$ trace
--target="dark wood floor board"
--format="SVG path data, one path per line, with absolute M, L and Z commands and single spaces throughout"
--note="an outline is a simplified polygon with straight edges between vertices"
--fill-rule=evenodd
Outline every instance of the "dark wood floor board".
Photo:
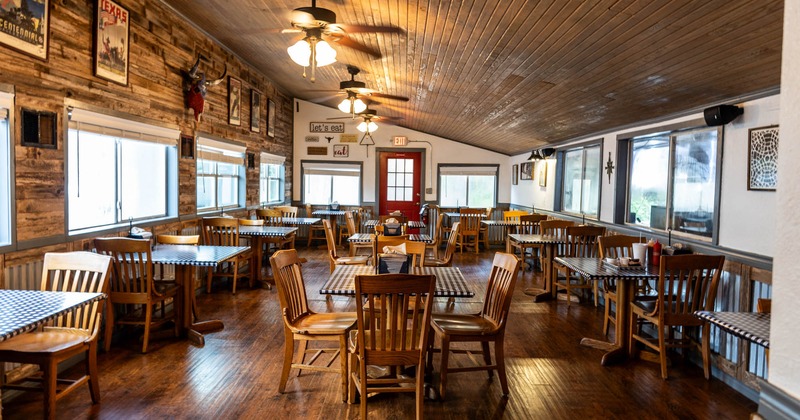
M 338 377 L 330 373 L 304 372 L 299 378 L 293 370 L 283 395 L 277 391 L 283 356 L 282 322 L 276 290 L 243 288 L 233 296 L 226 287 L 216 287 L 214 293 L 197 296 L 203 319 L 220 318 L 226 329 L 207 335 L 205 347 L 198 348 L 181 339 L 154 340 L 151 352 L 145 355 L 139 354 L 135 330 L 126 331 L 132 339 L 115 344 L 110 352 L 100 354 L 102 404 L 92 406 L 88 390 L 74 392 L 57 403 L 59 418 L 190 418 L 194 419 L 241 418 L 296 418 L 311 419 L 358 418 L 358 406 L 341 402 Z M 523 290 L 541 283 L 540 272 L 526 272 L 517 281 L 506 332 L 505 353 L 511 395 L 504 400 L 496 374 L 491 381 L 485 372 L 460 373 L 449 376 L 447 401 L 425 401 L 425 416 L 446 419 L 594 419 L 662 418 L 743 419 L 758 406 L 717 379 L 706 382 L 699 366 L 679 363 L 670 369 L 670 380 L 662 381 L 657 364 L 638 360 L 611 367 L 600 366 L 602 351 L 580 346 L 581 337 L 602 338 L 602 307 L 596 309 L 590 301 L 569 305 L 564 300 L 536 303 Z M 324 251 L 300 249 L 300 254 L 309 260 L 303 266 L 309 303 L 315 311 L 353 311 L 356 306 L 353 297 L 336 296 L 329 299 L 318 293 L 330 273 Z M 458 300 L 451 308 L 445 299 L 436 300 L 437 309 L 458 312 L 477 312 L 481 308 L 493 253 L 485 252 L 456 254 L 455 259 L 477 296 Z M 369 409 L 371 418 L 392 419 L 414 418 L 414 399 L 408 395 L 377 395 L 370 398 Z M 30 393 L 13 398 L 7 392 L 3 415 L 7 419 L 38 418 L 41 414 L 41 396 Z M 455 365 L 469 365 L 465 355 L 450 357 Z M 434 356 L 434 371 L 438 372 L 440 356 Z M 324 346 L 328 343 L 311 343 L 309 347 Z M 433 374 L 433 383 L 438 384 L 438 373 Z

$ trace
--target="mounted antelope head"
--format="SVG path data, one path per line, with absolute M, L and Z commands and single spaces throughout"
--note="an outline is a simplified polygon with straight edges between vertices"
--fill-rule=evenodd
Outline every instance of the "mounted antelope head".
M 225 69 L 220 77 L 211 81 L 207 80 L 204 72 L 199 72 L 198 69 L 201 62 L 207 60 L 201 53 L 192 67 L 189 71 L 182 70 L 183 80 L 183 88 L 185 95 L 186 106 L 194 111 L 194 116 L 196 121 L 200 122 L 200 117 L 204 110 L 204 99 L 209 86 L 215 86 L 223 81 L 227 73 L 227 65 L 225 65 Z

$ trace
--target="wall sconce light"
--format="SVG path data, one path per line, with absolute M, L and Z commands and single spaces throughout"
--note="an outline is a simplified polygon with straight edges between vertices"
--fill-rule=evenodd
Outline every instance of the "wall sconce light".
M 543 159 L 546 159 L 550 157 L 555 153 L 556 149 L 551 147 L 546 148 L 540 149 L 539 153 Z
M 528 158 L 527 160 L 530 161 L 537 161 L 542 159 L 542 157 L 539 152 L 539 150 L 533 150 L 531 154 Z
M 325 41 L 321 37 L 321 30 L 317 28 L 306 30 L 306 37 L 288 48 L 287 51 L 293 61 L 299 65 L 304 67 L 303 77 L 305 77 L 305 67 L 311 67 L 311 74 L 310 81 L 315 82 L 315 71 L 316 67 L 322 67 L 336 62 L 336 51 Z

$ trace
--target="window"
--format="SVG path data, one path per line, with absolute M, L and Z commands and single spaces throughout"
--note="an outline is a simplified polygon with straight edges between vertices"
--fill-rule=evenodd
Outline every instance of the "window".
M 197 142 L 198 151 L 197 170 L 197 213 L 245 207 L 245 182 L 244 155 L 246 148 L 235 144 L 198 135 Z
M 498 166 L 485 167 L 479 166 L 440 166 L 439 173 L 439 206 L 444 207 L 463 207 L 486 208 L 495 207 L 496 203 L 497 177 Z
M 285 169 L 284 167 L 285 157 L 265 153 L 261 153 L 260 174 L 260 191 L 259 195 L 261 204 L 265 205 L 283 202 L 285 197 L 284 189 Z
M 302 162 L 304 204 L 326 205 L 335 201 L 342 205 L 360 205 L 361 177 L 361 166 L 352 164 L 341 164 L 314 162 Z
M 14 95 L 3 92 L 0 92 L 0 247 L 11 244 L 12 240 L 12 203 L 13 203 L 11 187 L 12 185 L 12 169 L 11 146 L 9 116 L 9 110 L 13 109 Z
M 132 220 L 137 221 L 177 216 L 177 141 L 180 131 L 140 123 L 74 108 L 70 113 L 67 153 L 68 227 L 71 234 L 81 230 L 117 225 Z
M 630 167 L 628 191 L 628 222 L 661 230 L 670 229 L 704 237 L 713 237 L 716 210 L 719 149 L 719 128 L 705 128 L 637 137 L 630 140 Z
M 599 214 L 599 203 L 601 171 L 600 145 L 593 145 L 563 152 L 563 165 L 562 210 L 568 213 L 579 214 L 597 218 Z

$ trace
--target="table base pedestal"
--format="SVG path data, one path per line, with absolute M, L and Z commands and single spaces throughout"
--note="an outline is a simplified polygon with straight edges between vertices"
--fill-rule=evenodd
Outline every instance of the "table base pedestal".
M 552 294 L 544 289 L 538 288 L 528 288 L 524 290 L 525 295 L 533 296 L 533 302 L 543 302 L 552 300 L 553 298 Z

